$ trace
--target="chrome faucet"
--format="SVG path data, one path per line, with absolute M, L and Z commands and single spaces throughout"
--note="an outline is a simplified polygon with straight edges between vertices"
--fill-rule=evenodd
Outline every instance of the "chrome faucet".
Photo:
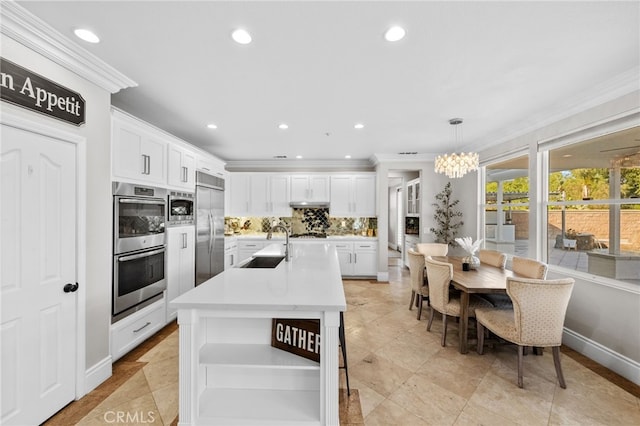
M 271 227 L 266 238 L 269 240 L 272 238 L 272 232 L 277 229 L 280 229 L 284 231 L 286 240 L 285 245 L 285 261 L 288 262 L 289 260 L 289 233 L 288 229 L 284 226 L 280 224 Z

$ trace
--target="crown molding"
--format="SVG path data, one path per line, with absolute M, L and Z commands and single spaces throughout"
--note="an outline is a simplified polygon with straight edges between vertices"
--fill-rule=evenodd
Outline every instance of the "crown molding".
M 420 162 L 432 162 L 435 160 L 436 154 L 408 154 L 404 155 L 398 154 L 373 154 L 370 159 L 371 163 L 375 166 L 379 164 L 392 162 L 397 163 Z
M 89 52 L 79 46 L 46 23 L 23 8 L 12 0 L 2 0 L 0 10 L 0 34 L 12 39 L 45 57 L 113 94 L 124 88 L 137 86 L 137 83 Z
M 550 108 L 539 114 L 528 117 L 526 123 L 514 123 L 511 127 L 506 127 L 501 131 L 484 137 L 480 140 L 468 145 L 464 150 L 477 152 L 509 141 L 530 133 L 577 114 L 640 90 L 640 66 L 636 66 L 619 74 L 615 77 L 594 86 L 588 90 L 583 91 L 580 95 L 558 102 Z M 523 127 L 527 123 L 534 123 Z
M 366 160 L 310 160 L 285 159 L 280 159 L 276 160 L 258 160 L 236 161 L 226 161 L 226 165 L 225 170 L 233 172 L 248 172 L 255 171 L 276 172 L 281 171 L 304 172 L 320 172 L 361 171 L 374 171 L 374 167 L 370 161 Z

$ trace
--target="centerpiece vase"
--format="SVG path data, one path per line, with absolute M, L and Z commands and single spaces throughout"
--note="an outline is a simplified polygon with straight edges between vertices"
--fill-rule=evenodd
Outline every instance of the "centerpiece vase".
M 463 263 L 468 263 L 470 268 L 471 269 L 475 270 L 476 269 L 480 266 L 480 261 L 478 257 L 473 254 L 469 254 L 469 255 L 463 258 Z

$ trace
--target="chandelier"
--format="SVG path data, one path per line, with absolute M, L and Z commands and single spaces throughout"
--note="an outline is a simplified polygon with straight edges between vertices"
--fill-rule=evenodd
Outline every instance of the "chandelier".
M 477 153 L 468 152 L 470 153 L 461 152 L 461 153 L 446 154 L 437 156 L 435 160 L 435 172 L 439 173 L 443 173 L 450 178 L 461 178 L 468 172 L 477 170 L 479 162 L 479 157 Z M 454 132 L 455 146 L 457 147 L 462 138 L 462 134 L 459 130 L 459 125 L 464 121 L 460 118 L 454 118 L 448 121 L 453 126 Z

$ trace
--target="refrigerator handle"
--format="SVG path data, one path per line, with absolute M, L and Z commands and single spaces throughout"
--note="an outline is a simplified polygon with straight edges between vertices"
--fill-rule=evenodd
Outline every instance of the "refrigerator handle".
M 213 252 L 214 241 L 215 237 L 215 231 L 214 224 L 213 215 L 210 211 L 209 214 L 210 233 L 209 248 L 209 253 Z

